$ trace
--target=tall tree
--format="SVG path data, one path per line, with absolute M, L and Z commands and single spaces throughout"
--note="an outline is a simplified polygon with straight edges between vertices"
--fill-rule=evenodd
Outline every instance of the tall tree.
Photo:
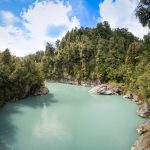
M 150 0 L 140 0 L 140 1 L 137 8 L 136 13 L 136 14 L 138 17 L 143 26 L 148 26 L 150 29 Z

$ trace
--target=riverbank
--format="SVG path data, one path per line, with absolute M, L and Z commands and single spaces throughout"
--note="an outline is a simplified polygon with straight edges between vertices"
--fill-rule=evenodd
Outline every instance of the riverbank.
M 126 93 L 123 92 L 123 88 L 116 85 L 115 85 L 108 83 L 103 84 L 99 81 L 79 81 L 63 79 L 59 79 L 61 80 L 50 80 L 47 82 L 57 82 L 67 84 L 80 85 L 89 87 L 93 87 L 89 92 L 93 94 L 110 95 L 121 95 L 125 98 L 129 100 L 135 101 L 139 108 L 137 111 L 137 115 L 144 118 L 148 118 L 150 113 L 150 104 L 147 102 L 142 102 L 139 98 L 139 97 L 136 93 L 130 92 L 129 91 Z M 139 136 L 138 140 L 135 142 L 131 148 L 131 150 L 150 150 L 150 121 L 148 120 L 147 122 L 141 125 L 137 128 L 137 133 L 138 131 Z
M 88 80 L 90 81 L 81 81 L 74 79 L 59 79 L 55 80 L 47 80 L 47 82 L 54 82 L 55 84 L 55 82 L 67 84 L 78 85 L 84 86 L 87 87 L 93 87 L 99 84 L 100 84 L 102 83 L 98 80 L 94 81 Z

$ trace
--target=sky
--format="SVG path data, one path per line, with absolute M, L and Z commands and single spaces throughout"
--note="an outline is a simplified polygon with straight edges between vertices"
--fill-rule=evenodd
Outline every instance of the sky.
M 19 56 L 24 56 L 29 54 L 34 53 L 38 50 L 44 50 L 47 42 L 54 43 L 57 39 L 61 39 L 65 34 L 68 31 L 76 27 L 79 28 L 82 26 L 85 27 L 95 27 L 97 23 L 104 21 L 108 21 L 112 28 L 126 28 L 136 36 L 143 39 L 143 35 L 148 34 L 148 28 L 144 28 L 139 22 L 135 15 L 135 10 L 139 1 L 140 0 L 0 0 L 0 50 L 2 51 L 9 47 L 12 54 Z

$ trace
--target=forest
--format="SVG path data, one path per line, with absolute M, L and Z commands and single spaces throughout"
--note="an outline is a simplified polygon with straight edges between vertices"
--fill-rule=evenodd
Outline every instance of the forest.
M 35 63 L 33 59 L 29 57 L 23 58 L 19 58 L 15 56 L 11 55 L 9 49 L 4 50 L 6 51 L 0 53 L 0 106 L 4 105 L 6 102 L 11 101 L 15 101 L 19 99 L 21 99 L 27 96 L 32 94 L 32 90 L 37 87 L 42 85 L 44 81 L 44 79 L 42 76 L 40 66 Z
M 61 40 L 57 40 L 54 46 L 48 42 L 44 51 L 38 51 L 34 54 L 31 54 L 25 57 L 21 58 L 11 55 L 9 48 L 0 53 L 0 105 L 4 104 L 4 103 L 22 98 L 26 95 L 30 95 L 35 87 L 40 86 L 44 83 L 44 80 L 56 80 L 70 78 L 77 81 L 99 81 L 102 83 L 113 82 L 123 87 L 125 91 L 129 91 L 137 93 L 141 100 L 146 101 L 150 100 L 150 39 L 150 33 L 146 34 L 142 40 L 136 37 L 125 28 L 119 29 L 112 29 L 107 21 L 103 21 L 105 22 L 98 23 L 95 28 L 84 27 L 72 29 L 72 30 L 67 32 L 65 36 Z M 150 13 L 145 6 L 149 6 L 149 2 L 141 0 L 136 10 L 136 14 L 143 26 L 148 26 L 150 29 Z M 29 94 L 25 94 L 27 90 Z

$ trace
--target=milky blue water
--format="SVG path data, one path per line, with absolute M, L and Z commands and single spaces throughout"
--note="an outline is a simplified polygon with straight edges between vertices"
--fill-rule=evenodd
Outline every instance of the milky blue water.
M 145 120 L 136 115 L 137 108 L 136 104 L 119 96 L 110 96 L 90 95 L 88 92 L 89 88 L 85 87 L 56 83 L 46 83 L 50 91 L 50 94 L 46 96 L 32 97 L 27 98 L 16 103 L 7 104 L 4 108 L 0 109 L 0 150 L 130 150 L 132 145 L 138 137 L 135 128 Z

